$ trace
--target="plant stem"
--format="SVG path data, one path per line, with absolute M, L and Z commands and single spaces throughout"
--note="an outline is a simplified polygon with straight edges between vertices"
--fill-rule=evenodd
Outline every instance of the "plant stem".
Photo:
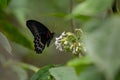
M 114 2 L 112 8 L 113 13 L 117 13 L 119 11 L 118 8 L 118 0 L 114 0 Z
M 74 33 L 75 31 L 75 25 L 76 27 L 75 22 L 75 20 L 73 18 L 70 20 L 72 32 Z M 70 12 L 71 14 L 74 6 L 74 0 L 70 0 Z

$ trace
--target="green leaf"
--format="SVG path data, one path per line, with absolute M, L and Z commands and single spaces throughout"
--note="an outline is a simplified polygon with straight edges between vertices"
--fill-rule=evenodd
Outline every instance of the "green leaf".
M 27 0 L 12 0 L 10 4 L 7 9 L 9 11 L 14 15 L 16 19 L 19 23 L 20 24 L 23 26 L 26 26 L 24 25 L 26 20 L 25 18 L 26 16 L 26 11 L 28 11 L 27 6 Z M 29 2 L 28 3 L 29 5 Z
M 42 68 L 32 76 L 31 80 L 51 80 L 51 76 L 49 70 L 49 69 L 55 67 L 53 65 L 49 65 L 47 66 L 46 66 Z
M 28 79 L 28 75 L 26 71 L 19 66 L 15 65 L 12 65 L 11 67 L 13 71 L 17 74 L 18 78 L 18 80 L 27 80 Z
M 120 16 L 116 16 L 118 15 L 114 16 L 113 16 L 109 18 L 102 20 L 104 19 L 98 20 L 93 20 L 89 22 L 84 26 L 84 30 L 86 33 L 86 37 L 84 38 L 85 46 L 87 50 L 88 55 L 93 59 L 94 63 L 101 69 L 106 76 L 106 78 L 108 78 L 112 80 L 114 79 L 115 75 L 117 72 L 117 71 L 120 67 L 120 34 L 119 36 L 120 30 Z
M 79 80 L 105 80 L 105 78 L 104 78 L 102 73 L 100 72 L 98 71 L 100 70 L 96 70 L 98 69 L 94 66 L 90 66 L 86 68 L 79 76 Z
M 89 57 L 88 59 L 88 56 L 84 56 L 86 57 L 76 58 L 74 59 L 69 61 L 67 64 L 69 66 L 70 66 L 74 67 L 77 73 L 79 74 L 88 66 L 92 64 L 92 62 Z
M 23 35 L 16 27 L 12 25 L 8 22 L 3 20 L 2 22 L 2 19 L 0 23 L 1 27 L 0 28 L 5 35 L 11 40 L 24 46 L 30 49 L 32 49 L 33 48 L 31 44 L 30 40 L 27 39 L 26 36 Z
M 72 16 L 84 15 L 88 16 L 92 16 L 100 13 L 108 9 L 112 6 L 113 0 L 86 0 L 82 3 L 81 3 L 77 6 L 75 8 L 72 13 Z
M 52 75 L 55 79 L 56 80 L 78 80 L 77 77 L 76 73 L 75 72 L 74 68 L 70 67 L 56 67 L 58 68 L 54 68 L 50 69 L 51 76 Z
M 120 80 L 120 68 L 117 72 L 116 77 L 115 75 L 115 80 Z
M 8 38 L 7 40 L 6 36 L 4 36 L 0 31 L 0 47 L 1 47 L 9 53 L 12 54 L 11 52 L 12 50 L 11 45 L 9 43 Z
M 7 0 L 0 0 L 0 7 L 4 8 L 5 7 L 7 6 Z
M 33 71 L 36 72 L 40 69 L 32 65 L 26 63 L 20 62 L 16 62 L 16 64 L 25 69 L 28 69 Z
M 41 16 L 50 16 L 61 17 L 61 18 L 66 16 L 68 14 L 64 13 L 48 13 L 50 14 L 45 14 Z
M 10 1 L 11 0 L 0 0 L 0 7 L 2 8 L 6 8 L 8 4 Z

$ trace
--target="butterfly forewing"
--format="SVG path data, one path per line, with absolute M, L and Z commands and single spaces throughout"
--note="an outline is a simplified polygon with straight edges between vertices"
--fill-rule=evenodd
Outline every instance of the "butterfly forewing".
M 44 49 L 47 43 L 47 46 L 49 46 L 50 42 L 53 37 L 54 33 L 51 33 L 47 27 L 46 27 L 41 23 L 37 21 L 33 20 L 28 20 L 26 23 L 27 27 L 29 28 L 32 33 L 34 37 L 34 45 L 36 53 L 42 53 L 42 52 Z

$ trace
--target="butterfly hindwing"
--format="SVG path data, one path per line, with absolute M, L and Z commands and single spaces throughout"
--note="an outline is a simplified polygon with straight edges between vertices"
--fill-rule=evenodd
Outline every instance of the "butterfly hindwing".
M 27 27 L 29 28 L 32 33 L 34 37 L 34 45 L 36 53 L 42 53 L 42 52 L 44 49 L 46 45 L 46 43 L 48 47 L 50 43 L 52 38 L 53 38 L 54 33 L 51 33 L 47 27 L 46 27 L 41 23 L 37 21 L 33 20 L 28 20 L 26 23 Z
M 39 35 L 35 35 L 37 36 L 34 36 L 34 43 L 35 51 L 38 53 L 42 53 L 42 51 L 43 51 L 45 47 L 45 42 L 44 44 L 41 40 L 41 37 Z

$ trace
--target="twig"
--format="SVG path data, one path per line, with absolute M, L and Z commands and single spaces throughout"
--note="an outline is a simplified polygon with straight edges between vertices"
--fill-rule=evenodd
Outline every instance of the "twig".
M 70 20 L 72 32 L 74 33 L 75 31 L 75 25 L 76 27 L 75 22 L 75 20 L 73 18 Z M 70 12 L 71 14 L 74 6 L 74 0 L 70 0 Z

